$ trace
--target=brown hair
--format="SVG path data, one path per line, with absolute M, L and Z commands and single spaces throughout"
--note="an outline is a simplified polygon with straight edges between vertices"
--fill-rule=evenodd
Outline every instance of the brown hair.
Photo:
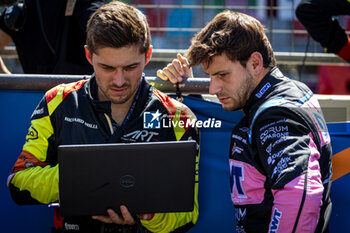
M 266 68 L 275 66 L 276 62 L 271 45 L 265 34 L 265 28 L 257 19 L 242 13 L 227 11 L 220 13 L 205 27 L 192 39 L 192 44 L 187 51 L 186 55 L 192 66 L 198 65 L 202 63 L 207 63 L 209 66 L 213 56 L 219 55 L 224 52 L 230 60 L 240 62 L 242 66 L 245 66 L 247 61 L 252 53 L 256 51 L 262 54 L 263 60 L 263 66 Z
M 151 39 L 149 26 L 146 17 L 142 12 L 135 8 L 122 2 L 114 1 L 100 7 L 91 17 L 88 21 L 87 26 L 87 35 L 86 44 L 91 53 L 96 53 L 99 48 L 109 47 L 116 48 L 132 45 L 138 45 L 140 48 L 140 53 L 147 53 L 151 43 Z

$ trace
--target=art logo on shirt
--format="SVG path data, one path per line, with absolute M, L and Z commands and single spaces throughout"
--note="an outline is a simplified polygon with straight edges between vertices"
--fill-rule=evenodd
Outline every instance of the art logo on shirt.
M 158 109 L 156 112 L 144 112 L 143 117 L 143 128 L 146 129 L 159 129 L 161 127 L 161 123 L 160 118 L 161 114 Z

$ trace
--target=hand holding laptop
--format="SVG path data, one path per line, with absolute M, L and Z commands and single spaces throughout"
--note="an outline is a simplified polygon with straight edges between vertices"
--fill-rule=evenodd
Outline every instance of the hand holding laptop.
M 92 216 L 93 219 L 101 221 L 105 223 L 113 223 L 125 225 L 134 225 L 136 222 L 134 218 L 130 212 L 128 210 L 126 206 L 122 205 L 121 207 L 120 205 L 120 211 L 122 216 L 118 215 L 116 212 L 111 209 L 109 209 L 107 210 L 108 216 Z M 153 216 L 153 214 L 138 214 L 138 217 L 142 220 L 151 220 Z

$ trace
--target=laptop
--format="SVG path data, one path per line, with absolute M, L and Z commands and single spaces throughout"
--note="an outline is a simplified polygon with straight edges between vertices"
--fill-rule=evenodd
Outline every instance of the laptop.
M 90 144 L 74 145 L 62 145 L 58 147 L 59 175 L 59 198 L 62 217 L 64 216 L 106 215 L 108 207 L 120 214 L 120 205 L 126 205 L 131 214 L 142 213 L 185 212 L 193 211 L 194 205 L 194 196 L 196 145 L 194 140 L 189 141 L 176 141 L 141 143 Z

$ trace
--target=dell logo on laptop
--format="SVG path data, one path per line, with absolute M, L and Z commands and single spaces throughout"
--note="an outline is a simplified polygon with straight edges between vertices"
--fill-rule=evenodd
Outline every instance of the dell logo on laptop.
M 120 179 L 120 185 L 125 188 L 131 188 L 135 186 L 135 181 L 136 183 L 135 177 L 134 177 L 130 175 L 123 175 Z

